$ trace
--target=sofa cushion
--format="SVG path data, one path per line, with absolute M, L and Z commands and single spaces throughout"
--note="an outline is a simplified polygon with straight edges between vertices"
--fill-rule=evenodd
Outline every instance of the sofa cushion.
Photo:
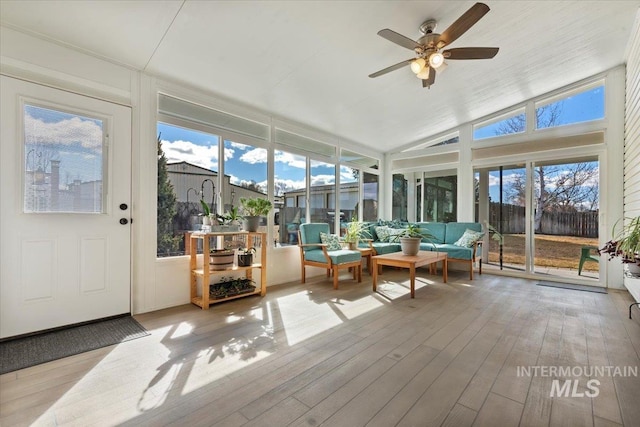
M 467 260 L 471 260 L 473 255 L 473 248 L 469 248 L 458 246 L 451 244 L 435 244 L 436 248 L 431 250 L 442 252 L 446 252 L 449 258 Z
M 480 232 L 482 231 L 482 226 L 480 223 L 458 222 L 452 222 L 448 223 L 445 223 L 446 229 L 444 243 L 448 244 L 452 244 L 460 239 L 466 230 L 467 229 Z
M 446 224 L 437 222 L 421 222 L 415 224 L 420 227 L 422 234 L 429 234 L 433 236 L 432 238 L 428 239 L 422 239 L 422 242 L 429 243 L 429 242 L 438 243 L 444 243 L 445 241 Z
M 377 242 L 372 242 L 372 245 L 378 255 L 386 254 L 391 253 L 398 252 L 401 250 L 400 245 L 399 243 Z
M 329 256 L 333 264 L 341 264 L 346 262 L 350 262 L 357 261 L 361 259 L 361 255 L 359 251 L 343 250 L 345 249 L 328 252 Z M 314 250 L 305 251 L 304 259 L 308 261 L 312 261 L 324 263 L 326 260 L 322 250 Z

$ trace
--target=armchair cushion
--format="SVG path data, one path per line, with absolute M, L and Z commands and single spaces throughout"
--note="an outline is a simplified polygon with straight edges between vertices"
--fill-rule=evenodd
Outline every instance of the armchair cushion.
M 322 243 L 320 236 L 320 233 L 323 232 L 329 234 L 329 223 L 303 223 L 305 224 L 300 224 L 299 229 L 301 237 L 301 244 L 312 244 L 316 243 L 318 244 Z
M 359 251 L 346 250 L 340 249 L 342 250 L 328 251 L 328 254 L 331 259 L 332 264 L 341 264 L 347 262 L 352 262 L 361 260 L 361 255 Z M 306 250 L 304 257 L 306 261 L 313 261 L 323 263 L 327 261 L 322 250 L 314 250 Z

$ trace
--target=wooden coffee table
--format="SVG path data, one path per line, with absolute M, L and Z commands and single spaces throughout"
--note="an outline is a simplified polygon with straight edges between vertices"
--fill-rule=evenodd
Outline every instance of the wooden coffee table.
M 378 267 L 384 265 L 410 269 L 410 280 L 411 298 L 415 298 L 415 271 L 417 267 L 428 265 L 431 266 L 442 260 L 443 264 L 443 282 L 447 283 L 447 273 L 448 267 L 447 258 L 447 254 L 443 252 L 420 251 L 416 256 L 405 255 L 401 252 L 374 256 L 372 257 L 373 265 L 373 291 L 376 292 L 377 287 Z

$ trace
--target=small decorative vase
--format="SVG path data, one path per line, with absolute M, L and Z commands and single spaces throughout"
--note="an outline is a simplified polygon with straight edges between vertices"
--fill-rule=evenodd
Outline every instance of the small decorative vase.
M 209 217 L 209 216 L 203 216 L 202 219 L 202 224 L 205 225 L 211 225 L 211 221 Z

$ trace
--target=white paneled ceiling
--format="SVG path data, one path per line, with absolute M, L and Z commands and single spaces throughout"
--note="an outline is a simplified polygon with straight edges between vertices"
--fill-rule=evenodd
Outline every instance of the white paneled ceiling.
M 640 1 L 485 1 L 492 10 L 449 47 L 494 46 L 501 50 L 492 60 L 452 61 L 429 90 L 423 88 L 408 66 L 372 80 L 368 74 L 414 56 L 412 52 L 375 35 L 380 29 L 389 28 L 415 40 L 420 37 L 418 26 L 429 17 L 438 20 L 437 32 L 441 32 L 473 5 L 473 1 L 140 1 L 1 1 L 0 12 L 2 24 L 162 77 L 199 87 L 283 117 L 288 118 L 387 152 L 621 64 Z

